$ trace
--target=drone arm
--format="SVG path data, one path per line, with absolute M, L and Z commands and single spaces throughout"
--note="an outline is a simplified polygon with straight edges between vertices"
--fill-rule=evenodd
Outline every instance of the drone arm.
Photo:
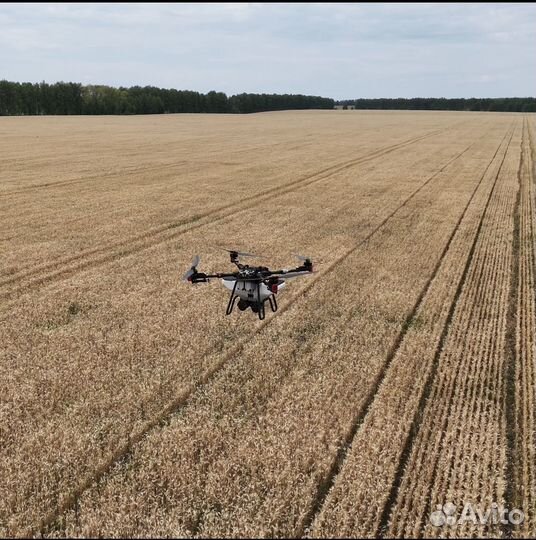
M 237 277 L 237 273 L 236 272 L 234 273 L 224 273 L 206 274 L 205 276 L 208 278 L 226 278 Z
M 311 275 L 312 273 L 311 271 L 307 271 L 299 270 L 301 271 L 296 271 L 292 270 L 294 271 L 287 271 L 283 273 L 273 275 L 272 278 L 279 278 L 284 280 L 293 278 L 298 277 Z
M 297 275 L 305 275 L 313 272 L 313 268 L 312 263 L 308 263 L 292 269 L 285 269 L 274 271 L 270 271 L 267 273 L 267 277 L 279 277 L 284 278 L 285 276 L 290 277 L 294 277 Z
M 216 278 L 229 278 L 236 277 L 236 273 L 222 273 L 208 274 L 200 272 L 194 272 L 187 280 L 193 284 L 200 283 L 204 283 L 209 281 L 209 279 Z

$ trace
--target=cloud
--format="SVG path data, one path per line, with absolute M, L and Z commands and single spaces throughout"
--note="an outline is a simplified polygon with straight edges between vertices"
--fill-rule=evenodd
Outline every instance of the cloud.
M 0 4 L 0 77 L 18 81 L 67 80 L 116 85 L 148 84 L 205 91 L 216 89 L 231 93 L 244 91 L 311 93 L 339 98 L 370 97 L 535 95 L 536 82 L 536 6 L 529 4 L 264 4 L 259 3 L 199 4 Z

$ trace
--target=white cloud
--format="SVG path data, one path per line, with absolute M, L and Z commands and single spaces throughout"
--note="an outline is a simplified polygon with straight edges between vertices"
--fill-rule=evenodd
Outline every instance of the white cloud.
M 536 6 L 529 4 L 277 4 L 242 3 L 109 4 L 0 4 L 0 77 L 18 81 L 67 80 L 117 85 L 148 84 L 205 91 L 216 89 L 231 93 L 250 91 L 312 93 L 338 98 L 416 96 L 535 95 L 536 82 Z

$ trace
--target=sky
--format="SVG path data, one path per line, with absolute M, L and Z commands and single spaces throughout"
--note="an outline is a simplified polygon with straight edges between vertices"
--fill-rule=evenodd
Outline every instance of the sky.
M 217 89 L 230 95 L 243 92 L 300 93 L 342 99 L 384 97 L 489 97 L 536 96 L 536 4 L 492 3 L 479 4 L 299 3 L 201 3 L 41 4 L 1 3 L 0 8 L 0 79 L 23 82 L 66 81 L 117 86 L 149 85 L 206 92 Z

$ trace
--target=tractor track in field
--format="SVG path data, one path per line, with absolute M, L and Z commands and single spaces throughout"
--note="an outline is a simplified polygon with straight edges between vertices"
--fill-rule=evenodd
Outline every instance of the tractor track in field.
M 398 493 L 411 452 L 420 429 L 420 423 L 423 417 L 432 389 L 432 382 L 436 376 L 443 347 L 449 332 L 457 305 L 471 265 L 476 247 L 481 231 L 484 219 L 488 211 L 489 205 L 496 187 L 501 171 L 513 137 L 514 129 L 511 134 L 491 189 L 468 255 L 465 266 L 457 287 L 448 313 L 446 322 L 440 337 L 432 363 L 432 367 L 424 385 L 420 400 L 402 451 L 393 482 L 388 498 L 383 509 L 379 527 L 375 533 L 376 537 L 383 538 L 388 528 L 390 515 L 395 504 Z M 434 484 L 437 473 L 437 459 L 434 468 L 432 485 Z M 445 423 L 440 430 L 442 434 L 441 441 L 443 440 L 446 427 Z M 445 414 L 445 422 L 449 418 L 449 414 Z
M 237 355 L 242 351 L 252 337 L 257 335 L 279 315 L 286 311 L 307 292 L 324 276 L 332 271 L 344 260 L 364 245 L 435 178 L 441 174 L 445 169 L 469 150 L 477 142 L 473 142 L 462 151 L 450 159 L 437 171 L 430 176 L 422 183 L 362 239 L 350 249 L 336 259 L 323 270 L 309 280 L 305 286 L 286 303 L 281 306 L 275 314 L 261 322 L 247 337 L 227 351 L 222 358 L 204 372 L 198 380 L 169 402 L 137 431 L 128 435 L 123 443 L 104 460 L 74 489 L 59 502 L 57 508 L 44 517 L 38 525 L 28 529 L 24 534 L 29 536 L 40 535 L 45 535 L 58 524 L 64 514 L 78 505 L 80 499 L 87 489 L 104 478 L 109 473 L 113 466 L 129 457 L 137 445 L 152 431 L 166 424 L 170 417 L 184 407 L 195 393 L 209 382 Z M 218 346 L 214 345 L 202 354 L 209 354 Z
M 535 214 L 536 204 L 535 192 L 536 182 L 536 152 L 532 130 L 533 130 L 532 122 L 527 119 L 528 151 L 528 171 L 530 186 L 529 190 L 530 198 L 529 207 L 531 211 L 530 225 L 529 229 L 532 234 L 532 256 L 527 264 L 532 267 L 532 285 L 534 289 L 534 279 L 536 275 L 536 218 Z M 524 463 L 522 469 L 524 473 L 524 478 L 530 478 L 531 485 L 527 499 L 532 502 L 532 511 L 529 509 L 527 522 L 528 526 L 526 530 L 532 525 L 533 531 L 536 523 L 536 505 L 534 502 L 536 499 L 536 478 L 534 452 L 528 452 L 525 446 L 523 459 Z M 536 404 L 534 400 L 534 389 L 536 386 L 536 380 L 535 371 L 533 368 L 531 373 L 525 376 L 527 381 L 524 392 L 524 399 L 532 411 L 528 414 L 529 420 L 525 425 L 532 425 L 532 433 L 529 427 L 525 427 L 525 431 L 529 433 L 527 437 L 529 441 L 526 446 L 536 449 L 536 430 L 534 430 L 536 415 Z M 531 291 L 533 295 L 532 300 L 533 310 L 536 305 L 536 290 Z M 532 351 L 533 359 L 536 355 L 534 341 L 533 339 Z M 534 326 L 536 322 L 533 315 L 532 321 Z M 532 392 L 532 397 L 526 396 Z M 532 462 L 532 466 L 527 464 Z M 521 538 L 523 534 L 517 536 Z
M 422 394 L 400 458 L 392 487 L 388 498 L 383 510 L 379 528 L 376 532 L 377 537 L 383 537 L 387 530 L 390 515 L 395 504 L 396 499 L 409 458 L 420 428 L 420 424 L 432 390 L 432 382 L 436 376 L 443 347 L 449 332 L 457 305 L 470 268 L 481 231 L 484 219 L 497 184 L 515 129 L 514 127 L 491 189 L 483 212 L 461 277 L 448 312 L 447 319 L 439 340 L 433 360 L 432 367 L 424 385 L 424 390 Z M 437 460 L 436 462 L 433 475 L 434 479 L 430 484 L 433 485 L 437 472 Z M 444 433 L 446 425 L 443 425 L 440 431 Z M 449 413 L 446 413 L 445 419 L 449 419 Z M 479 278 L 482 279 L 482 271 Z
M 375 400 L 382 383 L 392 362 L 416 316 L 425 296 L 438 272 L 467 211 L 486 175 L 508 135 L 509 129 L 498 146 L 494 154 L 472 192 L 446 243 L 444 248 L 430 276 L 416 300 L 410 312 L 406 317 L 401 329 L 394 341 L 376 379 L 363 404 L 355 418 L 347 434 L 339 448 L 327 475 L 318 485 L 317 494 L 309 511 L 301 525 L 297 536 L 304 537 L 311 528 L 316 518 L 320 513 L 326 501 L 327 496 L 344 466 L 353 442 Z M 508 150 L 509 142 L 504 153 L 503 160 Z M 479 228 L 474 238 L 478 238 Z M 468 260 L 473 256 L 471 251 Z
M 532 192 L 534 188 L 534 152 L 530 123 L 525 115 L 523 122 L 519 168 L 517 173 L 519 190 L 517 196 L 514 217 L 513 253 L 511 265 L 511 279 L 508 300 L 503 376 L 505 381 L 504 398 L 504 411 L 507 455 L 504 498 L 506 508 L 527 508 L 527 502 L 531 500 L 530 485 L 534 474 L 528 464 L 532 457 L 527 452 L 525 438 L 532 431 L 530 417 L 519 403 L 530 409 L 531 398 L 527 399 L 527 395 L 532 393 L 534 386 L 533 371 L 526 366 L 530 363 L 530 340 L 525 341 L 527 334 L 533 332 L 533 326 L 530 322 L 530 304 L 534 301 L 533 280 L 536 270 L 534 243 L 529 247 L 527 239 L 534 239 L 534 201 Z M 513 535 L 512 527 L 505 525 L 502 529 L 502 534 L 510 539 Z M 528 501 L 524 500 L 524 487 L 529 486 Z M 530 523 L 530 509 L 525 516 L 525 520 Z
M 43 284 L 65 279 L 81 271 L 99 266 L 145 250 L 176 238 L 198 228 L 216 223 L 228 217 L 247 211 L 252 207 L 278 196 L 293 192 L 317 182 L 324 180 L 352 167 L 374 160 L 392 152 L 449 130 L 452 126 L 373 151 L 366 155 L 331 166 L 281 186 L 276 186 L 241 200 L 244 207 L 236 211 L 236 201 L 201 214 L 192 216 L 183 220 L 168 223 L 132 237 L 127 240 L 96 248 L 37 267 L 20 272 L 0 282 L 0 288 L 16 285 L 26 280 L 27 282 L 19 286 L 0 292 L 0 298 L 5 300 L 25 293 Z
M 188 169 L 188 173 L 198 173 L 207 167 L 236 166 L 243 166 L 243 163 L 235 161 L 223 161 L 219 160 L 203 161 L 182 160 L 172 163 L 154 166 L 140 167 L 102 174 L 87 176 L 80 178 L 67 180 L 39 185 L 29 186 L 23 190 L 37 189 L 43 187 L 53 187 L 57 186 L 84 183 L 89 180 L 116 178 L 120 180 L 123 176 L 125 181 L 129 181 L 131 175 L 135 175 L 139 176 L 149 172 L 161 171 L 169 169 L 171 170 L 183 165 L 191 165 L 192 167 Z M 28 230 L 6 238 L 0 238 L 0 242 L 6 242 L 15 238 L 20 239 L 35 234 L 35 232 L 48 227 L 48 223 L 35 224 L 29 223 L 22 226 Z M 79 222 L 86 220 L 89 216 L 96 215 L 100 218 L 122 212 L 121 211 L 124 207 L 119 208 L 113 207 L 106 210 L 100 210 L 84 216 L 70 219 L 66 221 L 62 221 L 62 225 Z M 304 143 L 292 146 L 285 146 L 286 151 L 300 149 L 312 143 Z M 32 203 L 28 198 L 18 206 L 18 211 L 21 212 L 25 205 L 31 205 Z M 266 149 L 276 145 L 260 146 L 256 149 Z M 33 268 L 19 270 L 16 274 L 20 274 Z M 11 194 L 16 192 L 13 191 L 9 192 L 0 192 L 0 197 L 4 194 Z M 13 201 L 9 201 L 11 210 L 13 207 Z M 5 216 L 6 222 L 12 218 Z M 246 151 L 252 151 L 256 148 L 250 148 Z M 159 196 L 168 196 L 165 192 Z M 170 190 L 173 186 L 165 186 Z M 181 174 L 182 169 L 176 172 Z M 0 279 L 0 288 L 3 282 Z M 141 184 L 145 186 L 149 184 Z M 283 143 L 276 143 L 279 145 Z
M 518 478 L 519 456 L 520 449 L 517 435 L 516 408 L 516 372 L 517 344 L 516 334 L 517 326 L 520 273 L 521 216 L 520 212 L 522 189 L 522 170 L 525 160 L 526 119 L 524 116 L 522 131 L 519 166 L 517 171 L 518 185 L 518 190 L 515 203 L 513 221 L 512 254 L 506 323 L 504 350 L 504 362 L 502 375 L 505 381 L 503 398 L 504 406 L 507 455 L 506 461 L 505 480 L 505 490 L 504 495 L 506 508 L 518 508 L 522 506 L 517 504 L 517 489 L 516 482 Z M 510 526 L 502 525 L 502 533 L 507 538 L 512 538 L 512 530 Z
M 172 169 L 178 166 L 192 164 L 198 164 L 201 166 L 193 168 L 193 172 L 197 172 L 207 165 L 214 165 L 218 166 L 225 165 L 241 165 L 244 163 L 226 160 L 193 161 L 188 159 L 182 159 L 175 162 L 157 165 L 149 165 L 130 168 L 124 168 L 111 172 L 95 174 L 62 180 L 47 182 L 39 184 L 33 184 L 19 188 L 0 191 L 0 198 L 6 198 L 10 196 L 24 194 L 47 188 L 58 188 L 67 186 L 80 184 L 93 180 L 108 180 L 114 178 L 121 178 L 130 175 L 141 175 L 147 173 Z M 259 145 L 233 151 L 230 153 L 244 153 L 277 148 L 284 145 L 285 151 L 296 150 L 312 144 L 311 142 L 298 139 L 291 141 L 279 142 L 266 145 Z M 445 131 L 455 127 L 459 124 L 446 127 L 441 131 Z M 229 152 L 225 152 L 225 156 L 229 156 Z M 300 141 L 302 141 L 298 144 L 291 144 Z M 215 155 L 221 155 L 223 152 Z
M 83 183 L 93 180 L 106 180 L 117 177 L 120 178 L 126 175 L 135 175 L 144 174 L 149 172 L 162 171 L 193 162 L 186 159 L 184 159 L 171 163 L 156 165 L 149 165 L 123 169 L 111 172 L 98 174 L 93 174 L 86 176 L 66 179 L 38 184 L 33 184 L 16 189 L 0 191 L 0 197 L 8 197 L 12 195 L 24 194 L 30 192 L 46 188 L 52 188 L 61 187 Z M 251 152 L 266 149 L 270 149 L 278 146 L 285 145 L 286 150 L 296 149 L 304 146 L 309 143 L 305 143 L 292 146 L 289 146 L 289 141 L 284 142 L 279 142 L 267 145 L 259 145 L 235 150 L 234 153 L 238 153 Z M 202 162 L 203 166 L 208 163 L 212 164 L 229 163 L 217 161 Z M 296 142 L 302 139 L 295 139 Z M 221 151 L 218 155 L 222 155 Z M 229 153 L 224 154 L 229 156 Z M 196 171 L 201 169 L 195 169 Z
M 133 168 L 126 168 L 119 171 L 90 175 L 81 177 L 49 182 L 38 184 L 33 184 L 17 189 L 4 191 L 0 192 L 0 197 L 8 197 L 14 195 L 22 194 L 48 188 L 55 188 L 78 184 L 97 179 L 108 180 L 117 177 L 123 177 L 127 175 L 137 175 L 150 172 L 161 171 L 182 165 L 187 164 L 189 160 L 179 160 L 179 161 L 167 164 L 137 167 Z

